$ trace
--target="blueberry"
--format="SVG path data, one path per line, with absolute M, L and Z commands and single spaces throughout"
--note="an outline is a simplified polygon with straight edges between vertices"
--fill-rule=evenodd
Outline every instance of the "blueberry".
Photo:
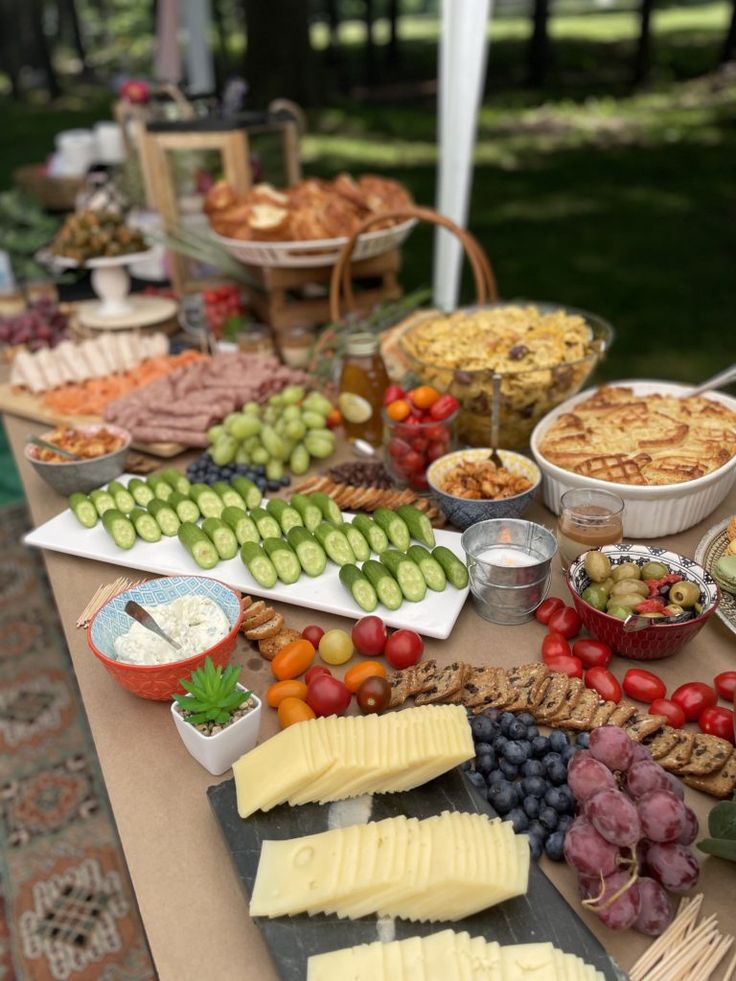
M 266 483 L 268 491 L 276 491 L 280 489 L 281 485 L 279 479 L 269 479 Z
M 563 763 L 567 765 L 572 758 L 579 749 L 576 745 L 569 745 L 562 751 L 561 756 Z
M 520 720 L 515 718 L 513 722 L 509 724 L 507 733 L 509 738 L 513 740 L 517 740 L 526 739 L 527 735 L 527 728 Z
M 284 487 L 289 486 L 291 482 L 291 478 L 288 474 L 284 474 L 281 478 L 280 484 Z
M 549 748 L 549 742 L 546 736 L 537 736 L 532 739 L 532 753 L 536 758 L 540 758 L 548 752 Z
M 540 812 L 539 821 L 548 831 L 552 831 L 556 829 L 558 821 L 558 815 L 555 809 L 549 806 L 543 806 Z
M 491 742 L 493 738 L 493 734 L 494 726 L 490 719 L 482 715 L 474 716 L 470 724 L 473 737 L 477 742 Z
M 547 837 L 548 831 L 541 823 L 538 819 L 532 819 L 529 825 L 528 834 L 531 836 L 542 838 L 542 842 Z
M 470 760 L 465 760 L 467 761 L 462 762 L 459 767 L 462 772 L 466 772 L 472 770 L 472 764 Z
M 267 486 L 267 482 L 263 476 L 258 476 L 255 482 L 261 491 L 262 492 L 266 491 Z
M 495 784 L 501 782 L 506 782 L 506 777 L 500 769 L 495 769 L 489 773 L 486 779 L 487 784 L 489 788 Z
M 551 807 L 557 812 L 562 813 L 565 809 L 565 801 L 561 798 L 559 789 L 554 786 L 547 788 L 544 798 L 545 804 Z
M 547 789 L 547 783 L 545 779 L 540 776 L 533 776 L 531 777 L 525 777 L 522 783 L 525 795 L 530 795 L 537 798 L 543 797 Z
M 522 805 L 523 809 L 528 818 L 533 819 L 538 818 L 541 808 L 540 801 L 537 797 L 531 796 L 526 796 L 523 798 Z
M 530 835 L 528 838 L 531 856 L 534 861 L 538 861 L 542 854 L 544 849 L 544 841 L 542 837 L 538 835 Z
M 496 810 L 499 815 L 507 814 L 516 805 L 516 792 L 512 785 L 506 782 L 498 782 L 488 789 L 488 800 L 492 807 Z
M 527 733 L 526 737 L 530 742 L 539 736 L 539 728 L 535 725 L 528 725 L 527 728 Z
M 530 759 L 523 763 L 521 770 L 522 775 L 526 777 L 543 777 L 545 774 L 545 769 L 540 760 Z
M 490 720 L 495 723 L 499 720 L 501 712 L 498 708 L 492 707 L 484 709 L 482 715 Z
M 527 713 L 522 713 L 516 716 L 517 721 L 521 722 L 526 726 L 530 726 L 535 723 L 535 719 L 530 713 L 526 712 Z
M 547 767 L 547 776 L 550 782 L 556 785 L 559 785 L 565 783 L 567 779 L 567 769 L 564 763 L 560 760 L 551 762 Z
M 568 814 L 574 813 L 576 803 L 575 798 L 567 784 L 563 784 L 557 787 L 559 804 L 556 808 L 559 813 Z
M 547 752 L 542 758 L 542 762 L 547 770 L 551 764 L 561 762 L 561 755 L 557 752 Z
M 482 775 L 476 771 L 470 771 L 466 773 L 466 778 L 471 784 L 479 789 L 485 790 L 485 781 Z
M 544 845 L 544 849 L 547 856 L 554 861 L 562 861 L 564 856 L 563 852 L 564 848 L 564 833 L 558 830 L 549 835 Z
M 499 735 L 493 739 L 492 745 L 495 751 L 498 755 L 503 755 L 505 746 L 508 742 L 505 736 Z
M 564 834 L 572 823 L 575 817 L 571 814 L 563 814 L 558 818 L 558 822 L 557 831 Z
M 475 749 L 476 756 L 480 756 L 484 754 L 493 752 L 493 748 L 491 742 L 480 741 L 476 742 Z
M 569 745 L 568 739 L 564 732 L 557 730 L 553 730 L 550 734 L 549 738 L 550 748 L 554 751 L 560 753 Z
M 499 719 L 502 734 L 508 736 L 509 725 L 516 721 L 515 716 L 509 712 L 502 712 Z
M 529 825 L 529 819 L 523 810 L 519 807 L 515 807 L 506 814 L 506 819 L 511 821 L 515 833 L 520 833 L 526 831 Z
M 528 759 L 528 751 L 521 743 L 510 740 L 505 743 L 502 753 L 503 758 L 516 766 L 523 764 Z
M 259 476 L 265 475 L 266 470 L 264 465 L 255 465 L 253 469 L 255 473 Z
M 586 732 L 580 732 L 576 737 L 575 741 L 577 746 L 583 748 L 588 748 L 590 735 Z
M 519 770 L 518 766 L 505 759 L 500 759 L 498 766 L 500 771 L 504 774 L 507 779 L 512 780 L 518 776 Z
M 496 769 L 496 759 L 495 754 L 489 753 L 476 756 L 475 769 L 485 777 L 493 770 Z

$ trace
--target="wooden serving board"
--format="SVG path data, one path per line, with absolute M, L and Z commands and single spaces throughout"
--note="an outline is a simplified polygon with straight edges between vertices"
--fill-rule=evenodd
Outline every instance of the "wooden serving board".
M 51 426 L 64 425 L 92 425 L 104 422 L 103 417 L 96 415 L 68 415 L 56 412 L 44 406 L 41 397 L 32 393 L 13 388 L 9 383 L 0 383 L 0 412 L 6 412 L 33 421 L 47 424 Z M 134 441 L 132 447 L 142 452 L 163 458 L 171 458 L 185 451 L 189 448 L 180 443 L 141 443 Z
M 428 935 L 449 927 L 504 944 L 549 941 L 562 950 L 578 955 L 612 981 L 623 981 L 627 977 L 535 863 L 531 863 L 528 895 L 504 902 L 456 923 L 416 923 L 395 919 L 395 939 Z M 266 813 L 258 812 L 244 821 L 238 816 L 233 778 L 206 791 L 248 903 L 254 883 L 263 839 L 285 839 L 327 831 L 330 805 L 279 806 Z M 308 956 L 380 939 L 375 915 L 347 921 L 328 915 L 303 916 L 254 919 L 264 936 L 281 981 L 305 981 Z M 423 819 L 447 810 L 494 813 L 456 769 L 413 791 L 373 796 L 370 820 L 380 820 L 402 814 Z

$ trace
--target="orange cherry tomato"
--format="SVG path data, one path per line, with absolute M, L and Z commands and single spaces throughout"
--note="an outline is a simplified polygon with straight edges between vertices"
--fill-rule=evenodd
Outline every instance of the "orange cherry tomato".
M 271 662 L 272 673 L 280 681 L 296 678 L 307 670 L 315 657 L 315 648 L 308 640 L 298 639 L 288 644 L 279 651 Z
M 266 699 L 269 706 L 273 708 L 278 708 L 281 702 L 286 698 L 295 698 L 305 700 L 307 692 L 307 686 L 304 682 L 294 679 L 286 679 L 288 680 L 278 681 L 271 685 L 267 692 Z
M 330 429 L 333 429 L 340 425 L 342 421 L 342 417 L 340 411 L 337 407 L 334 407 L 328 414 L 325 421 L 326 427 Z
M 394 421 L 402 421 L 408 417 L 411 411 L 411 407 L 407 401 L 403 399 L 399 399 L 390 403 L 386 408 L 386 412 L 390 419 Z
M 365 660 L 355 665 L 346 672 L 343 680 L 345 684 L 352 693 L 356 692 L 367 678 L 375 676 L 386 677 L 386 669 L 382 663 L 372 660 Z
M 306 702 L 299 698 L 291 697 L 285 697 L 278 707 L 278 715 L 279 723 L 282 729 L 294 724 L 316 718 L 315 712 Z
M 409 394 L 410 399 L 416 408 L 423 409 L 428 409 L 438 400 L 440 393 L 434 387 L 427 385 L 422 385 L 412 390 Z

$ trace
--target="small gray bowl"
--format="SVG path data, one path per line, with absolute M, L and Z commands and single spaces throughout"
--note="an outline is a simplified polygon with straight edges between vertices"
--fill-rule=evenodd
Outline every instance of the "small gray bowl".
M 441 486 L 449 472 L 463 461 L 480 462 L 489 458 L 491 452 L 490 447 L 460 450 L 444 455 L 433 462 L 427 470 L 426 476 L 435 501 L 450 522 L 455 526 L 463 530 L 483 520 L 502 518 L 519 518 L 527 510 L 542 479 L 541 471 L 533 461 L 519 453 L 507 450 L 498 450 L 504 465 L 511 473 L 524 476 L 531 481 L 531 487 L 525 491 L 512 497 L 496 500 L 462 498 L 446 493 Z
M 125 460 L 132 440 L 131 434 L 123 428 L 109 424 L 72 427 L 87 435 L 93 435 L 102 428 L 124 439 L 123 445 L 112 453 L 79 462 L 52 463 L 42 461 L 37 458 L 40 450 L 34 443 L 27 443 L 24 450 L 25 457 L 41 478 L 60 494 L 67 496 L 76 492 L 85 493 L 115 479 L 123 473 Z M 41 439 L 48 440 L 55 430 L 41 434 Z

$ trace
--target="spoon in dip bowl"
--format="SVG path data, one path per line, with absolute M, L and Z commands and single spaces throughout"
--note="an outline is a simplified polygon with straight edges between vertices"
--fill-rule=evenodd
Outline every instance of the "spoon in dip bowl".
M 151 615 L 139 604 L 135 601 L 129 600 L 124 607 L 124 611 L 143 626 L 155 633 L 176 649 L 180 649 L 181 645 L 168 636 Z

